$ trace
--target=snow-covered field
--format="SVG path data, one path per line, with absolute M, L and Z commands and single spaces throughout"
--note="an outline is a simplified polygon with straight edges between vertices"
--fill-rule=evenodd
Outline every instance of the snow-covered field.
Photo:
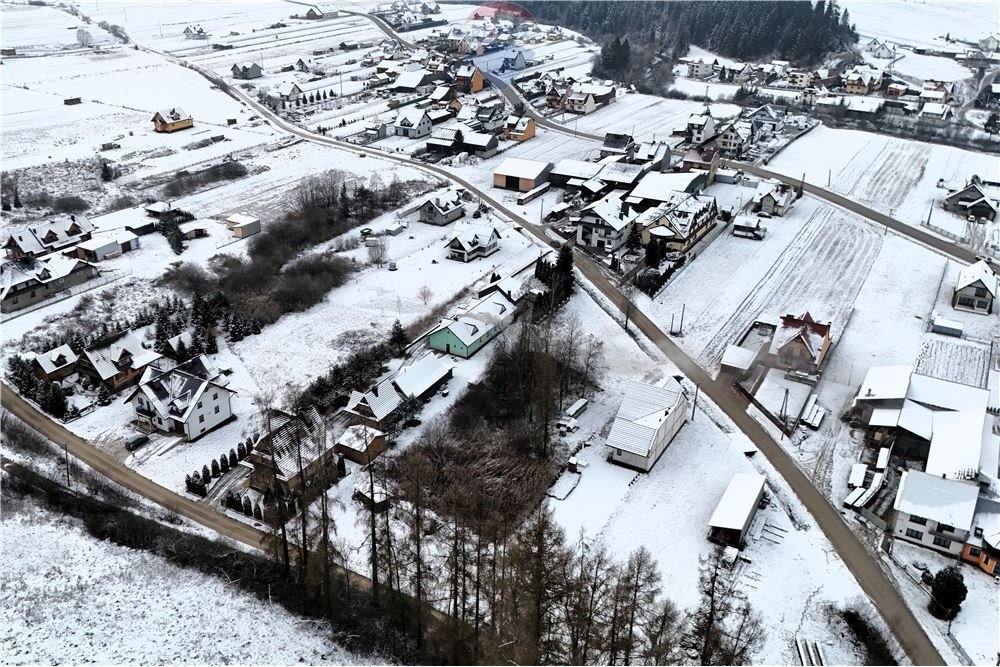
M 83 47 L 78 40 L 78 30 L 83 29 L 90 37 L 89 45 L 93 47 L 106 47 L 114 42 L 113 36 L 95 24 L 88 24 L 74 16 L 51 7 L 8 4 L 4 3 L 4 20 L 0 30 L 5 48 L 14 48 L 20 54 L 29 54 L 36 55 L 40 53 L 75 50 Z
M 799 178 L 804 174 L 807 181 L 832 190 L 914 226 L 918 226 L 930 215 L 931 223 L 957 234 L 964 233 L 965 221 L 959 216 L 944 211 L 940 206 L 941 200 L 949 193 L 947 189 L 937 187 L 940 180 L 945 187 L 961 188 L 973 174 L 990 181 L 1000 180 L 1000 161 L 996 156 L 854 130 L 832 129 L 820 126 L 797 140 L 770 162 L 769 169 Z
M 179 567 L 160 557 L 93 539 L 79 523 L 24 501 L 7 503 L 0 529 L 4 546 L 5 565 L 0 571 L 0 587 L 5 601 L 0 607 L 0 649 L 5 664 L 60 664 L 89 662 L 104 664 L 376 664 L 379 658 L 353 655 L 330 640 L 330 629 L 325 624 L 298 618 L 278 606 L 256 598 L 221 578 Z
M 856 25 L 858 32 L 865 37 L 876 37 L 918 47 L 945 47 L 945 36 L 975 42 L 997 31 L 1000 26 L 995 2 L 987 0 L 953 1 L 899 0 L 892 1 L 878 0 L 843 0 L 840 5 L 849 11 L 851 22 Z M 959 44 L 951 44 L 952 48 L 964 48 Z
M 893 72 L 898 75 L 918 81 L 929 79 L 944 81 L 958 81 L 972 77 L 973 71 L 953 59 L 940 56 L 933 56 L 918 54 L 909 49 L 897 47 L 897 59 L 892 64 Z M 875 58 L 869 53 L 862 53 L 865 61 L 884 69 L 888 67 L 889 60 Z
M 571 129 L 601 135 L 608 131 L 631 134 L 637 141 L 650 140 L 656 138 L 667 139 L 674 128 L 686 126 L 689 116 L 705 112 L 705 103 L 670 99 L 636 93 L 620 93 L 615 102 L 590 114 L 580 116 L 568 113 L 553 118 Z M 712 104 L 709 109 L 716 120 L 734 117 L 740 112 L 740 108 L 731 104 Z

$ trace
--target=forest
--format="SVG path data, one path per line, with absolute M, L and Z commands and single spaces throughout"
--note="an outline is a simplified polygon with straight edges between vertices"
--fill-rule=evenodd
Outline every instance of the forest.
M 627 37 L 632 46 L 633 60 L 640 46 L 667 55 L 672 61 L 685 55 L 692 44 L 721 55 L 741 60 L 776 58 L 789 60 L 798 65 L 809 65 L 821 61 L 825 55 L 844 50 L 857 42 L 858 36 L 851 22 L 848 10 L 839 8 L 836 3 L 819 0 L 814 4 L 808 0 L 747 2 L 705 1 L 646 2 L 630 0 L 619 2 L 588 2 L 581 0 L 528 0 L 522 5 L 541 21 L 554 23 L 583 32 L 594 39 L 603 40 L 614 36 Z

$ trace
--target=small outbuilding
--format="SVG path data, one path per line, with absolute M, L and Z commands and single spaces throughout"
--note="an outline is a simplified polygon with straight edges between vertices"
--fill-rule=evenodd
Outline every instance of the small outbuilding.
M 227 228 L 231 231 L 236 238 L 241 239 L 257 234 L 261 231 L 260 219 L 246 214 L 237 213 L 230 216 L 226 219 Z
M 356 424 L 347 428 L 334 445 L 334 454 L 341 454 L 344 458 L 360 465 L 367 465 L 385 450 L 386 444 L 385 434 L 381 431 L 364 424 Z
M 713 542 L 742 549 L 748 531 L 759 508 L 764 495 L 766 477 L 756 473 L 737 473 L 732 478 L 721 498 L 709 521 L 710 532 L 709 539 Z
M 493 180 L 493 187 L 527 192 L 546 182 L 553 167 L 553 163 L 517 158 L 508 158 L 494 171 Z

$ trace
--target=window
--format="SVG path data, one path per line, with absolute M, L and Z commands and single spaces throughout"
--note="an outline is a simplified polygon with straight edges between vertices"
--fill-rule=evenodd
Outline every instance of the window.
M 218 399 L 218 392 L 214 392 L 216 393 L 213 393 L 213 401 L 219 400 Z
M 197 403 L 197 407 L 198 409 L 202 408 L 202 402 L 200 401 Z
M 953 526 L 946 524 L 939 523 L 938 528 L 940 532 L 954 532 L 955 530 Z
M 933 544 L 940 547 L 945 548 L 950 548 L 952 543 L 949 539 L 943 537 L 935 536 L 933 539 Z
M 203 423 L 204 421 L 204 415 L 199 415 L 199 423 Z
M 219 406 L 215 406 L 214 411 L 215 414 L 217 414 L 220 412 L 220 408 Z
M 981 553 L 981 549 L 976 547 L 969 547 L 969 555 L 973 557 L 979 557 Z
M 905 532 L 906 537 L 917 540 L 922 540 L 923 533 L 914 529 L 907 528 Z
M 911 515 L 909 519 L 910 523 L 918 525 L 926 525 L 927 521 L 925 518 Z
M 622 455 L 622 451 L 619 447 L 617 450 L 616 448 L 616 455 L 620 456 Z

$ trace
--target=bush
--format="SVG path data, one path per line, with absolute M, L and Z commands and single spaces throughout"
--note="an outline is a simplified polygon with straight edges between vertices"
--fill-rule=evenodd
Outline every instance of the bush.
M 135 199 L 127 195 L 116 197 L 107 207 L 108 212 L 112 212 L 121 210 L 132 207 L 137 203 Z
M 79 196 L 71 195 L 73 196 L 65 196 L 55 199 L 52 203 L 53 210 L 60 213 L 76 213 L 85 211 L 90 208 L 90 204 Z
M 177 172 L 169 183 L 164 187 L 164 194 L 169 197 L 177 197 L 192 193 L 200 187 L 224 180 L 233 180 L 244 176 L 249 172 L 242 163 L 233 161 L 213 165 L 203 170 L 192 173 L 184 170 Z
M 207 294 L 215 290 L 217 286 L 217 280 L 203 268 L 199 265 L 183 262 L 178 262 L 169 266 L 159 280 L 160 284 L 186 294 Z

